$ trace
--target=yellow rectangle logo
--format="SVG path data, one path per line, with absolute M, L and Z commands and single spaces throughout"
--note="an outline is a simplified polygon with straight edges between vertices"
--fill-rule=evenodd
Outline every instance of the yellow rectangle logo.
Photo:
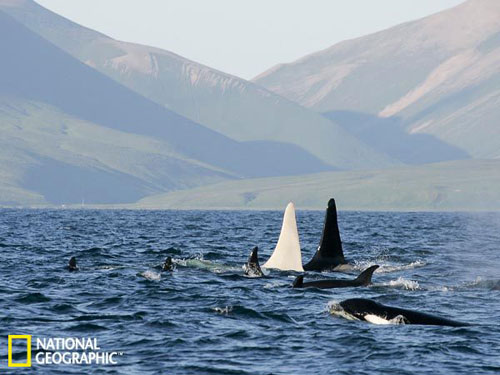
M 8 367 L 31 367 L 31 340 L 32 336 L 30 335 L 9 335 L 8 338 Z M 26 362 L 22 363 L 14 363 L 12 360 L 13 355 L 12 350 L 12 344 L 13 340 L 26 340 L 27 344 L 26 348 L 27 352 L 27 357 Z

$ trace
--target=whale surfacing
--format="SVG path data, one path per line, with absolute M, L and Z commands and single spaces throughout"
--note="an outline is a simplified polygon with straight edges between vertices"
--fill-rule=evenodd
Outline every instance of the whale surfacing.
M 393 322 L 408 324 L 448 326 L 457 327 L 468 326 L 468 323 L 455 321 L 442 317 L 426 313 L 405 309 L 383 305 L 372 300 L 366 299 L 356 298 L 343 301 L 340 304 L 344 311 L 360 320 L 367 321 L 376 324 L 390 324 Z
M 304 271 L 302 264 L 300 244 L 296 221 L 295 210 L 294 204 L 291 201 L 287 206 L 284 214 L 282 226 L 278 242 L 273 253 L 266 263 L 261 267 L 266 268 L 272 268 L 282 270 L 288 270 L 302 272 Z
M 344 257 L 341 240 L 337 220 L 337 211 L 335 201 L 333 198 L 329 200 L 326 212 L 322 236 L 320 242 L 318 249 L 312 259 L 304 267 L 305 270 L 310 271 L 317 271 L 332 270 L 339 266 L 347 263 Z
M 256 245 L 252 250 L 249 257 L 247 262 L 244 266 L 244 271 L 245 275 L 253 277 L 260 277 L 264 276 L 259 263 L 258 254 L 258 248 Z
M 325 280 L 321 280 L 309 282 L 304 282 L 303 280 L 304 276 L 302 275 L 297 277 L 293 284 L 293 288 L 314 288 L 327 289 L 334 288 L 357 287 L 366 286 L 370 285 L 373 273 L 380 266 L 374 265 L 367 269 L 362 272 L 356 279 L 352 280 L 341 280 L 335 279 Z
M 79 268 L 77 264 L 76 257 L 74 256 L 72 256 L 69 261 L 67 267 L 70 272 L 77 271 L 79 270 Z

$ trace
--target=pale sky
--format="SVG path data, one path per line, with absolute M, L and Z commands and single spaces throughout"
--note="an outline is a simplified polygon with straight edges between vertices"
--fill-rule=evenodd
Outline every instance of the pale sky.
M 65 17 L 117 39 L 153 46 L 168 50 L 195 61 L 248 80 L 279 63 L 291 62 L 305 55 L 328 47 L 340 41 L 364 35 L 431 14 L 459 4 L 464 0 L 35 0 L 40 4 Z

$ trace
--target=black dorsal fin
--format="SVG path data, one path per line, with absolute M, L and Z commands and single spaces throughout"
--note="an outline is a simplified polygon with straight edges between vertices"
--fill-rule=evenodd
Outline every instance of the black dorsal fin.
M 259 265 L 258 254 L 258 248 L 256 245 L 252 250 L 250 255 L 248 259 L 248 263 L 251 264 L 255 264 L 261 266 Z
M 373 265 L 362 272 L 355 280 L 360 285 L 370 285 L 371 283 L 371 279 L 374 272 L 380 266 L 376 265 Z
M 302 275 L 300 275 L 294 280 L 293 284 L 293 288 L 301 288 L 303 285 L 303 280 L 304 276 Z
M 320 254 L 323 258 L 337 258 L 345 261 L 343 252 L 341 239 L 338 226 L 337 212 L 335 200 L 333 198 L 329 200 L 328 205 L 325 216 L 323 231 L 318 250 Z
M 337 220 L 337 211 L 335 201 L 332 197 L 328 202 L 328 206 L 326 211 L 322 235 L 318 249 L 309 263 L 304 266 L 304 270 L 323 270 L 335 268 L 338 265 L 346 263 L 343 252 L 342 245 Z

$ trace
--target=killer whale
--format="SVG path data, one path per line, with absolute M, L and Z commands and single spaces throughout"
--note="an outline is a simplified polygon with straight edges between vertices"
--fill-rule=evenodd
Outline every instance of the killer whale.
M 294 203 L 290 202 L 287 206 L 284 213 L 281 231 L 279 237 L 278 242 L 271 256 L 261 268 L 270 268 L 288 271 L 289 270 L 293 271 L 304 272 L 302 261 L 299 237 L 297 228 Z
M 74 256 L 72 257 L 71 257 L 68 263 L 68 265 L 67 267 L 70 272 L 75 271 L 76 271 L 80 268 L 77 265 L 76 257 Z
M 371 284 L 371 279 L 374 271 L 380 266 L 375 265 L 368 268 L 361 273 L 356 279 L 352 280 L 341 280 L 335 279 L 314 281 L 310 282 L 303 282 L 304 275 L 298 276 L 295 280 L 293 284 L 293 288 L 319 288 L 323 289 L 336 288 L 352 287 L 367 286 Z
M 337 221 L 337 212 L 335 200 L 331 198 L 328 203 L 326 211 L 322 235 L 319 246 L 313 257 L 303 268 L 307 271 L 317 271 L 332 270 L 337 267 L 342 265 L 347 264 L 343 253 L 342 244 Z
M 258 258 L 258 248 L 256 245 L 252 250 L 249 257 L 247 262 L 244 266 L 244 271 L 245 275 L 256 277 L 264 276 L 264 274 L 261 269 Z
M 458 327 L 467 326 L 470 324 L 451 320 L 446 318 L 425 313 L 394 307 L 387 306 L 368 299 L 355 298 L 357 299 L 349 299 L 341 302 L 340 305 L 344 311 L 358 319 L 374 323 L 383 323 L 387 324 L 389 320 L 399 321 L 405 324 L 434 325 Z

